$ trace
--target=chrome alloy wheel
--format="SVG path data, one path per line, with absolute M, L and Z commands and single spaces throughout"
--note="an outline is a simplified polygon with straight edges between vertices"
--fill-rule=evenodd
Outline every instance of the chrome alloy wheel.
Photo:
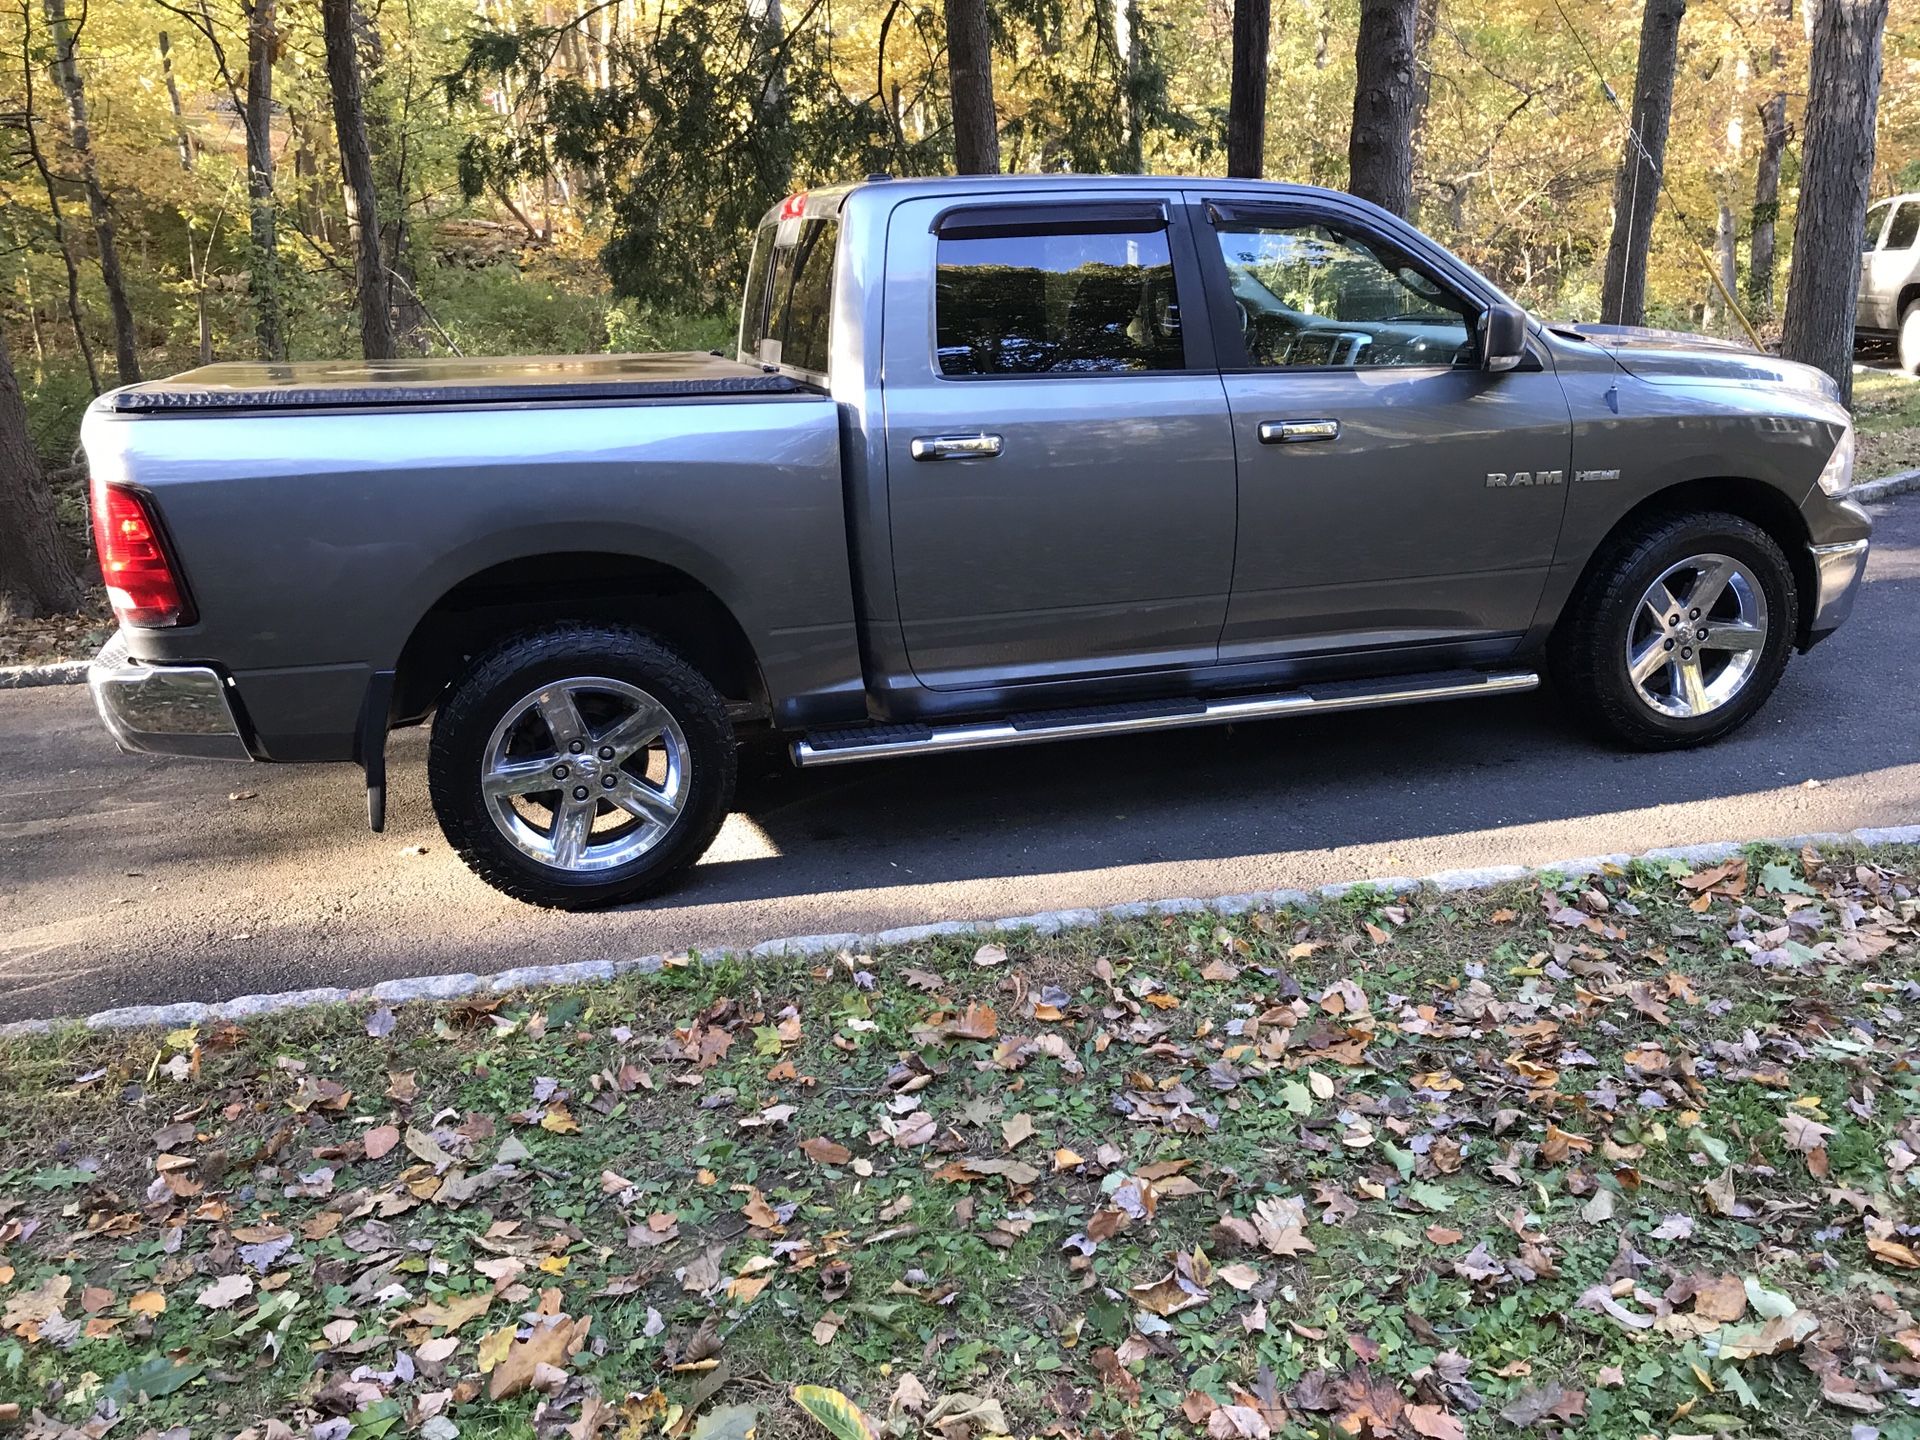
M 667 835 L 686 803 L 690 777 L 689 747 L 680 727 L 662 704 L 636 685 L 607 677 L 578 677 L 541 687 L 511 706 L 491 734 L 482 758 L 480 780 L 489 814 L 500 833 L 519 850 L 544 865 L 576 874 L 616 868 L 651 850 Z
M 1767 604 L 1762 584 L 1750 568 L 1726 555 L 1706 554 L 1687 558 L 1669 567 L 1647 590 L 1633 614 L 1626 643 L 1627 669 L 1644 703 L 1661 714 L 1684 719 L 1698 718 L 1721 708 L 1741 692 L 1758 665 L 1768 634 Z

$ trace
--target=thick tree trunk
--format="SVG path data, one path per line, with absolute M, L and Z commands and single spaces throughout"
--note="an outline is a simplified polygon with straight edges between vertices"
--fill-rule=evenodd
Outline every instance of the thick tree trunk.
M 1271 26 L 1270 0 L 1233 0 L 1231 80 L 1227 129 L 1227 169 L 1230 177 L 1259 179 L 1263 177 Z
M 377 189 L 367 131 L 356 42 L 352 0 L 321 0 L 327 71 L 354 248 L 354 269 L 363 353 L 366 359 L 391 359 L 396 353 L 393 326 L 387 302 L 387 281 L 381 248 Z
M 1616 181 L 1613 224 L 1602 289 L 1601 316 L 1605 323 L 1635 325 L 1644 321 L 1648 248 L 1662 181 L 1676 66 L 1679 29 L 1687 0 L 1645 0 L 1629 132 Z
M 272 130 L 272 66 L 278 48 L 275 0 L 255 0 L 248 12 L 248 55 L 244 119 L 246 134 L 251 250 L 249 291 L 255 308 L 256 337 L 263 360 L 284 360 L 287 356 L 283 301 L 279 280 Z
M 999 144 L 991 65 L 991 37 L 986 0 L 945 0 L 945 10 L 955 144 L 955 160 L 957 173 L 997 173 L 1000 168 Z
M 92 146 L 84 88 L 75 56 L 75 40 L 66 14 L 65 0 L 45 0 L 45 12 L 54 49 L 53 69 L 66 99 L 70 123 L 70 142 L 81 167 L 83 183 L 95 232 L 100 267 L 115 331 L 117 371 L 121 384 L 133 384 L 141 378 L 134 318 L 125 288 L 111 208 L 100 180 Z
M 0 619 L 33 617 L 77 610 L 85 594 L 56 521 L 54 506 L 28 430 L 27 415 L 3 332 L 0 328 Z
M 1762 144 L 1757 163 L 1751 222 L 1751 235 L 1747 292 L 1753 309 L 1763 315 L 1773 312 L 1776 263 L 1776 231 L 1779 208 L 1779 186 L 1782 158 L 1790 133 L 1786 112 L 1786 94 L 1777 91 L 1760 107 L 1763 126 Z
M 1407 216 L 1411 209 L 1417 65 L 1415 51 L 1417 0 L 1361 0 L 1356 56 L 1356 86 L 1349 148 L 1350 192 L 1398 215 Z
M 1877 108 L 1882 72 L 1882 46 L 1889 0 L 1822 0 L 1815 17 L 1798 208 L 1782 339 L 1784 355 L 1822 368 L 1838 382 L 1843 400 L 1850 402 L 1854 322 L 1863 229 L 1873 170 Z

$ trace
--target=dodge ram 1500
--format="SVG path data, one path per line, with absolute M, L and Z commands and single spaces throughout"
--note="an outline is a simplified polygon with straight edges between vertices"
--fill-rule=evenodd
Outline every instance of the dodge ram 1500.
M 428 786 L 448 841 L 486 881 L 523 900 L 578 909 L 656 891 L 701 855 L 730 809 L 738 731 L 771 726 L 806 766 L 1524 691 L 1549 674 L 1583 720 L 1628 747 L 1694 746 L 1737 728 L 1767 699 L 1790 657 L 1834 631 L 1851 608 L 1868 547 L 1869 517 L 1848 499 L 1854 436 L 1831 381 L 1810 368 L 1697 337 L 1561 326 L 1532 319 L 1484 277 L 1394 216 L 1337 192 L 1239 180 L 991 176 L 866 182 L 787 197 L 761 223 L 751 250 L 735 354 L 217 365 L 102 396 L 84 422 L 97 546 L 120 627 L 89 676 L 101 718 L 125 748 L 264 761 L 357 761 L 375 824 L 383 822 L 388 730 L 432 718 Z

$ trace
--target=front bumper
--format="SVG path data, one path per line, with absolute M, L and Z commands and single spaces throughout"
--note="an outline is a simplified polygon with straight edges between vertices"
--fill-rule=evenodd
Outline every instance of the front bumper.
M 1870 545 L 1867 537 L 1841 543 L 1810 546 L 1816 574 L 1816 589 L 1813 612 L 1808 628 L 1810 643 L 1832 633 L 1850 614 L 1858 591 Z
M 204 666 L 142 664 L 129 659 L 124 641 L 116 635 L 88 667 L 88 685 L 101 720 L 123 751 L 238 760 L 252 759 L 230 699 L 226 682 L 216 671 Z

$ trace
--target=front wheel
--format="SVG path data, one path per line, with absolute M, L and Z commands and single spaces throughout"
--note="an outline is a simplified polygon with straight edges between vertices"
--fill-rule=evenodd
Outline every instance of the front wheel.
M 434 724 L 429 757 L 429 792 L 448 843 L 483 880 L 515 898 L 550 907 L 585 910 L 637 899 L 662 889 L 706 849 L 729 811 L 736 771 L 734 742 L 723 701 L 704 678 L 677 655 L 641 633 L 608 625 L 566 625 L 522 635 L 485 654 L 442 704 Z
M 1760 708 L 1783 674 L 1798 620 L 1792 570 L 1778 544 L 1760 528 L 1734 515 L 1711 513 L 1654 519 L 1610 542 L 1572 598 L 1553 639 L 1549 659 L 1556 683 L 1586 721 L 1608 738 L 1644 749 L 1672 749 L 1707 743 L 1741 726 Z

